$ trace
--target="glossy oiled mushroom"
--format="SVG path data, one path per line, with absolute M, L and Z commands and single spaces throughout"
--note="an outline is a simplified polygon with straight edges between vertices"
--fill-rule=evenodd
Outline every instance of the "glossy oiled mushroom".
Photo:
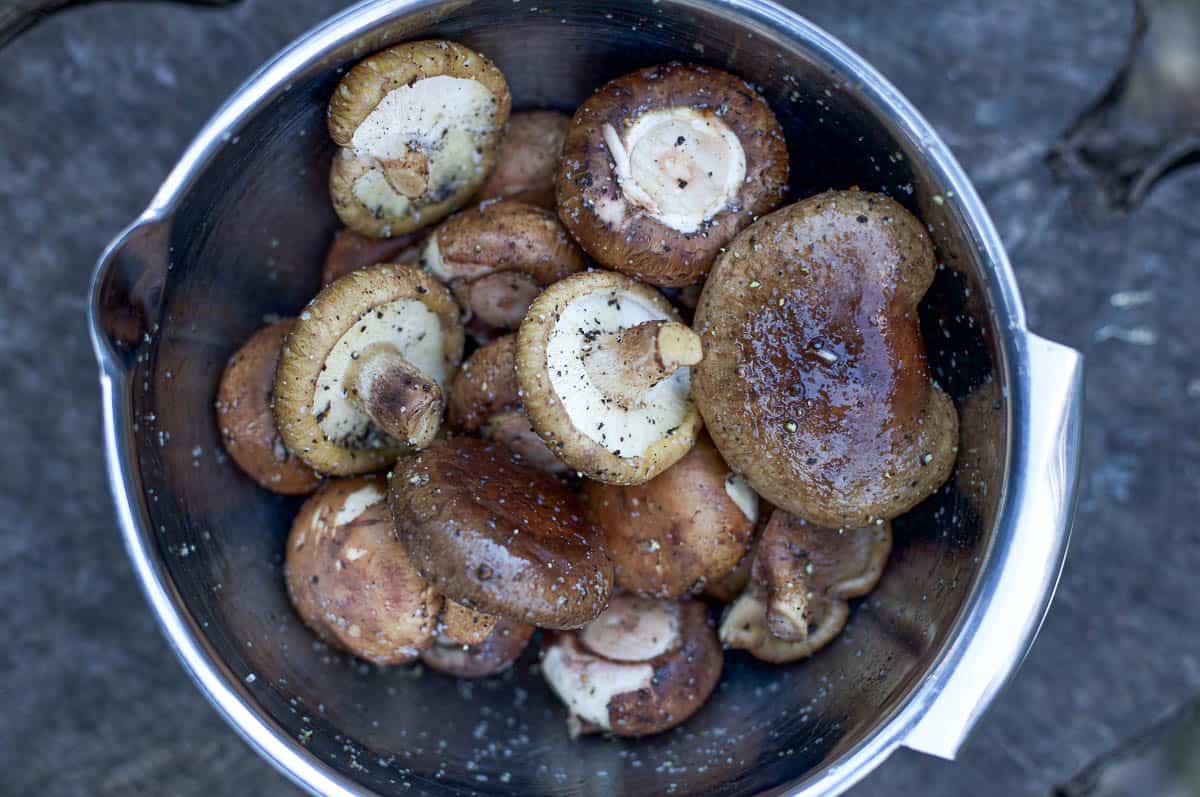
M 450 286 L 465 309 L 487 327 L 502 330 L 516 329 L 523 318 L 529 305 L 544 286 L 584 269 L 583 255 L 553 213 L 539 207 L 514 200 L 493 200 L 456 214 L 441 225 L 429 237 L 421 254 L 421 264 L 428 270 Z
M 740 478 L 730 472 L 707 436 L 702 434 L 689 453 L 654 479 L 637 486 L 619 486 L 588 482 L 585 489 L 591 519 L 605 534 L 607 548 L 614 563 L 617 587 L 661 598 L 674 598 L 697 592 L 709 582 L 727 575 L 747 553 L 758 516 L 757 497 Z
M 385 239 L 373 238 L 361 235 L 345 227 L 336 233 L 322 265 L 321 282 L 322 288 L 354 270 L 381 263 L 414 264 L 419 261 L 421 246 L 426 236 L 425 230 Z
M 708 611 L 702 603 L 665 601 L 624 594 L 614 597 L 609 608 L 593 622 L 578 632 L 550 635 L 543 650 L 542 671 L 550 687 L 569 709 L 568 728 L 573 737 L 584 733 L 605 732 L 624 737 L 637 737 L 662 732 L 685 721 L 705 703 L 718 681 L 722 666 L 722 655 Z
M 444 635 L 439 635 L 432 646 L 421 653 L 422 661 L 435 670 L 461 678 L 479 678 L 501 673 L 512 666 L 524 650 L 534 631 L 533 626 L 499 618 L 492 630 L 482 640 L 469 644 L 460 643 Z
M 532 426 L 554 453 L 575 470 L 598 481 L 615 484 L 638 484 L 647 481 L 677 461 L 693 446 L 702 422 L 691 397 L 690 368 L 701 360 L 700 338 L 679 321 L 678 313 L 664 297 L 644 284 L 614 272 L 594 271 L 573 275 L 547 288 L 530 307 L 518 333 L 516 353 L 517 380 Z
M 511 98 L 505 78 L 486 57 L 456 43 L 444 41 L 418 41 L 398 45 L 363 59 L 344 76 L 333 93 L 328 108 L 328 131 L 341 150 L 334 156 L 329 187 L 335 210 L 347 226 L 366 236 L 385 238 L 404 234 L 440 220 L 467 202 L 493 168 L 503 127 L 509 116 Z
M 267 490 L 288 495 L 305 495 L 320 485 L 320 476 L 288 450 L 277 428 L 271 405 L 277 367 L 284 338 L 292 326 L 294 319 L 285 319 L 257 330 L 230 358 L 220 378 L 215 406 L 218 426 L 224 447 L 239 468 Z
M 442 595 L 463 605 L 499 617 L 547 628 L 576 628 L 594 619 L 606 606 L 612 590 L 612 566 L 599 533 L 587 523 L 578 498 L 550 474 L 514 462 L 505 447 L 472 438 L 462 437 L 439 441 L 423 451 L 397 460 L 389 484 L 389 497 L 397 535 L 420 572 L 433 583 Z
M 285 550 L 285 575 L 288 594 L 300 617 L 320 638 L 366 660 L 381 664 L 397 664 L 415 660 L 422 650 L 432 645 L 443 600 L 416 572 L 399 543 L 394 538 L 382 479 L 361 478 L 332 480 L 307 500 L 293 522 Z
M 524 410 L 515 376 L 515 335 L 507 335 L 479 348 L 465 361 L 452 382 L 447 403 L 447 423 L 455 430 L 484 437 L 502 443 L 521 461 L 551 473 L 563 473 L 568 468 L 545 444 L 533 429 Z
M 382 264 L 352 272 L 323 289 L 302 312 L 284 344 L 275 385 L 275 416 L 286 446 L 319 471 L 348 476 L 384 468 L 402 452 L 427 446 L 440 426 L 444 405 L 443 390 L 461 359 L 464 340 L 458 307 L 444 286 L 416 267 Z
M 776 510 L 756 547 L 750 583 L 736 601 L 728 607 L 720 625 L 720 639 L 727 647 L 745 649 L 757 658 L 774 663 L 785 663 L 808 657 L 831 642 L 842 631 L 850 614 L 847 599 L 864 596 L 875 588 L 885 568 L 891 550 L 892 536 L 890 523 L 873 524 L 865 529 L 826 528 L 810 524 L 781 510 Z
M 660 286 L 682 286 L 702 281 L 719 249 L 758 216 L 776 208 L 784 201 L 788 178 L 788 155 L 782 129 L 764 99 L 747 82 L 722 71 L 698 65 L 673 63 L 635 71 L 603 86 L 577 109 L 566 137 L 557 184 L 560 217 L 587 252 L 600 263 Z
M 740 234 L 718 260 L 702 294 L 693 325 L 704 341 L 704 356 L 693 377 L 694 394 L 708 430 L 725 460 L 763 497 L 787 511 L 828 526 L 862 526 L 903 513 L 937 490 L 950 475 L 956 455 L 957 415 L 952 401 L 930 378 L 916 307 L 935 277 L 933 245 L 920 222 L 896 202 L 879 194 L 844 190 L 811 197 L 760 220 Z
M 475 196 L 476 200 L 501 199 L 516 199 L 553 211 L 555 207 L 555 177 L 570 117 L 556 111 L 529 111 L 511 113 L 500 147 L 496 165 Z

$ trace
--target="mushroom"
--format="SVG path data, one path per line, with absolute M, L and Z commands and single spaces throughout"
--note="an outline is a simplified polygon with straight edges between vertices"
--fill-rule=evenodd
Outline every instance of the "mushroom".
M 515 335 L 507 335 L 479 348 L 465 361 L 452 382 L 447 403 L 447 422 L 453 429 L 470 434 L 482 433 L 483 437 L 501 442 L 521 461 L 551 473 L 564 473 L 567 466 L 552 453 L 533 430 L 522 404 L 515 374 Z
M 378 263 L 416 264 L 419 260 L 421 246 L 426 236 L 424 230 L 387 239 L 369 238 L 344 227 L 337 232 L 324 260 L 321 273 L 322 288 L 348 273 Z
M 759 498 L 757 502 L 757 517 L 749 549 L 738 561 L 733 568 L 720 577 L 707 581 L 703 591 L 704 596 L 723 603 L 731 603 L 741 594 L 749 583 L 756 545 L 776 508 Z M 743 478 L 740 483 L 745 484 Z
M 362 235 L 383 238 L 404 234 L 438 221 L 466 203 L 494 166 L 502 130 L 510 112 L 511 98 L 505 78 L 487 58 L 459 44 L 446 41 L 416 41 L 395 46 L 362 60 L 341 79 L 327 107 L 329 135 L 341 149 L 333 158 L 329 190 L 335 210 L 346 225 Z
M 555 207 L 555 177 L 570 117 L 555 111 L 514 112 L 509 118 L 500 147 L 496 165 L 475 196 L 477 200 L 500 199 L 516 199 L 553 211 Z
M 602 264 L 660 286 L 682 286 L 702 281 L 718 251 L 755 218 L 782 205 L 788 187 L 788 155 L 783 131 L 765 100 L 746 82 L 721 70 L 690 64 L 674 63 L 634 71 L 603 86 L 577 109 L 566 137 L 557 180 L 558 214 L 586 252 Z
M 782 509 L 828 527 L 858 527 L 900 515 L 937 490 L 950 476 L 956 455 L 957 417 L 953 402 L 930 378 L 916 307 L 932 281 L 936 267 L 932 244 L 921 223 L 898 203 L 880 194 L 843 190 L 811 197 L 762 219 L 740 234 L 720 257 L 704 289 L 693 323 L 704 341 L 704 357 L 695 372 L 694 394 L 707 428 L 724 458 L 759 494 Z
M 727 610 L 720 626 L 720 639 L 727 647 L 747 650 L 758 659 L 774 663 L 786 663 L 810 656 L 834 639 L 844 627 L 849 616 L 848 599 L 866 595 L 874 589 L 884 571 L 892 545 L 891 525 L 885 522 L 858 529 L 820 527 L 776 509 L 756 548 L 750 585 Z
M 473 438 L 462 437 L 439 441 L 425 450 L 397 460 L 389 482 L 389 498 L 398 537 L 419 571 L 446 597 L 465 606 L 503 618 L 547 628 L 562 629 L 578 627 L 594 619 L 607 604 L 612 590 L 612 568 L 599 533 L 587 523 L 577 497 L 555 478 L 539 470 L 513 462 L 505 448 Z
M 701 591 L 708 581 L 724 576 L 747 554 L 757 519 L 757 497 L 741 478 L 730 472 L 706 434 L 701 434 L 693 448 L 681 459 L 649 482 L 634 486 L 619 486 L 588 482 L 585 488 L 590 518 L 604 533 L 608 552 L 614 562 L 616 582 L 620 588 L 660 598 L 674 598 Z
M 284 344 L 275 384 L 275 416 L 287 447 L 320 472 L 349 476 L 387 467 L 400 453 L 427 445 L 439 429 L 444 402 L 442 391 L 461 359 L 464 340 L 458 309 L 446 288 L 419 269 L 411 266 L 380 264 L 350 273 L 323 289 L 302 312 Z
M 481 641 L 473 644 L 460 644 L 443 635 L 438 636 L 434 644 L 421 654 L 422 661 L 435 670 L 461 678 L 480 678 L 500 673 L 510 668 L 523 652 L 534 631 L 534 626 L 519 623 L 506 619 L 499 619 L 492 631 Z
M 623 594 L 615 596 L 606 611 L 580 631 L 550 635 L 544 647 L 541 670 L 551 689 L 569 709 L 568 728 L 572 738 L 584 733 L 604 732 L 623 737 L 640 737 L 664 731 L 684 722 L 701 707 L 713 691 L 722 669 L 722 653 L 706 606 L 696 601 L 668 601 Z
M 415 571 L 403 549 L 394 539 L 382 480 L 360 478 L 331 480 L 306 501 L 295 518 L 286 545 L 284 570 L 288 595 L 302 620 L 323 640 L 378 665 L 411 662 L 433 642 L 438 616 L 444 601 Z
M 517 379 L 531 424 L 550 449 L 573 469 L 596 480 L 612 484 L 638 484 L 646 482 L 679 460 L 693 445 L 702 423 L 690 396 L 690 367 L 701 361 L 700 341 L 690 328 L 680 323 L 677 311 L 658 291 L 615 272 L 595 271 L 576 274 L 550 286 L 532 303 L 518 333 L 515 358 Z
M 320 477 L 285 446 L 271 410 L 272 394 L 281 347 L 294 319 L 285 319 L 258 330 L 230 357 L 220 378 L 215 406 L 217 423 L 225 449 L 239 468 L 264 488 L 284 495 L 303 495 L 313 492 L 320 484 Z
M 544 286 L 584 269 L 583 255 L 554 215 L 545 209 L 514 200 L 493 200 L 456 214 L 441 225 L 429 237 L 421 254 L 421 264 L 450 287 L 470 316 L 476 317 L 487 327 L 503 330 L 515 329 L 521 322 L 529 305 Z

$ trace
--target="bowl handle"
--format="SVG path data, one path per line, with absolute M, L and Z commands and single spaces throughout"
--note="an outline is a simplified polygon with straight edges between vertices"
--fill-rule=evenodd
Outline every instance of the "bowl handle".
M 69 7 L 81 4 L 84 0 L 9 0 L 0 10 L 0 48 L 14 40 L 18 35 L 54 13 Z M 217 6 L 230 5 L 238 0 L 174 0 L 186 4 L 206 6 Z
M 103 372 L 110 375 L 131 371 L 143 343 L 156 333 L 168 266 L 168 247 L 169 221 L 148 213 L 125 229 L 104 251 L 95 268 L 90 291 L 89 324 L 93 346 Z
M 1029 364 L 1018 369 L 1009 392 L 1016 435 L 1012 438 L 1007 502 L 996 528 L 1012 530 L 994 541 L 956 641 L 927 682 L 933 686 L 931 703 L 904 739 L 905 747 L 950 760 L 956 755 L 992 700 L 1015 672 L 1033 643 L 1053 596 L 1064 561 L 1074 509 L 1081 439 L 1082 356 L 1076 351 L 1024 331 L 1015 362 Z

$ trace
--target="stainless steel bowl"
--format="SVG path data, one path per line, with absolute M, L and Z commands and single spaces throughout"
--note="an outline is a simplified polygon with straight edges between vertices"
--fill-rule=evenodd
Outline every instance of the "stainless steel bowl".
M 257 750 L 296 782 L 319 794 L 447 794 L 457 790 L 530 794 L 833 794 L 860 779 L 899 746 L 951 758 L 1028 650 L 1050 600 L 1065 555 L 1076 479 L 1079 432 L 1080 357 L 1028 332 L 1012 271 L 986 212 L 945 145 L 895 89 L 841 43 L 795 15 L 763 0 L 391 0 L 355 6 L 310 32 L 257 72 L 202 130 L 144 214 L 109 247 L 98 265 L 92 290 L 91 327 L 101 368 L 109 472 L 126 546 L 165 632 L 202 691 Z M 644 741 L 567 740 L 562 714 L 537 674 L 534 653 L 505 677 L 469 684 L 411 668 L 373 669 L 316 645 L 286 604 L 280 569 L 282 540 L 297 502 L 260 492 L 224 459 L 211 409 L 216 380 L 227 355 L 269 314 L 292 314 L 317 290 L 319 262 L 336 223 L 325 192 L 332 148 L 324 127 L 324 105 L 345 65 L 392 42 L 429 35 L 458 39 L 494 58 L 510 81 L 517 107 L 573 108 L 602 82 L 635 67 L 677 58 L 714 63 L 759 84 L 788 132 L 795 196 L 853 184 L 895 195 L 928 222 L 944 266 L 922 308 L 923 327 L 936 376 L 957 402 L 963 419 L 959 463 L 951 484 L 896 524 L 896 547 L 888 572 L 836 643 L 806 664 L 776 669 L 731 653 L 719 691 L 700 713 L 676 731 Z

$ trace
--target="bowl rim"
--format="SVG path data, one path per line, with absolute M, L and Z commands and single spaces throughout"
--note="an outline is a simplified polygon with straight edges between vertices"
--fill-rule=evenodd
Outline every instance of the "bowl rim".
M 149 228 L 167 222 L 196 179 L 244 122 L 273 98 L 288 90 L 293 76 L 323 59 L 329 52 L 398 17 L 451 4 L 455 0 L 366 0 L 326 19 L 290 43 L 237 88 L 196 135 L 144 212 L 105 249 L 91 278 L 89 329 L 100 368 L 107 471 L 120 527 L 129 558 L 160 625 L 191 678 L 230 725 L 268 762 L 299 786 L 314 794 L 359 797 L 373 793 L 317 758 L 261 708 L 242 680 L 224 663 L 197 624 L 174 585 L 153 533 L 137 463 L 130 414 L 130 371 L 101 326 L 101 291 L 111 266 L 125 244 Z M 972 586 L 925 677 L 902 699 L 894 700 L 863 739 L 841 752 L 837 761 L 794 782 L 771 789 L 768 794 L 807 795 L 841 793 L 882 763 L 917 727 L 948 683 L 997 588 L 996 579 L 983 578 L 995 557 L 1011 558 L 1012 534 L 1002 534 L 1015 515 L 1010 505 L 1027 491 L 1014 450 L 1017 428 L 1030 420 L 1028 348 L 1031 338 L 1015 277 L 998 234 L 974 188 L 944 142 L 912 105 L 871 65 L 817 25 L 769 0 L 654 0 L 665 4 L 734 16 L 738 25 L 763 28 L 803 43 L 838 74 L 854 77 L 857 89 L 887 113 L 897 132 L 915 143 L 933 176 L 953 195 L 964 227 L 985 266 L 982 278 L 990 312 L 997 321 L 997 368 L 1010 392 L 1007 403 L 1008 447 L 995 530 Z M 1065 506 L 1056 506 L 1055 520 L 1062 528 L 1048 562 L 1054 575 L 1037 602 L 1034 617 L 1025 618 L 1017 655 L 997 668 L 985 704 L 1013 673 L 1035 635 L 1048 605 L 1065 555 L 1076 473 L 1068 464 Z M 975 722 L 976 714 L 958 730 L 963 736 Z

